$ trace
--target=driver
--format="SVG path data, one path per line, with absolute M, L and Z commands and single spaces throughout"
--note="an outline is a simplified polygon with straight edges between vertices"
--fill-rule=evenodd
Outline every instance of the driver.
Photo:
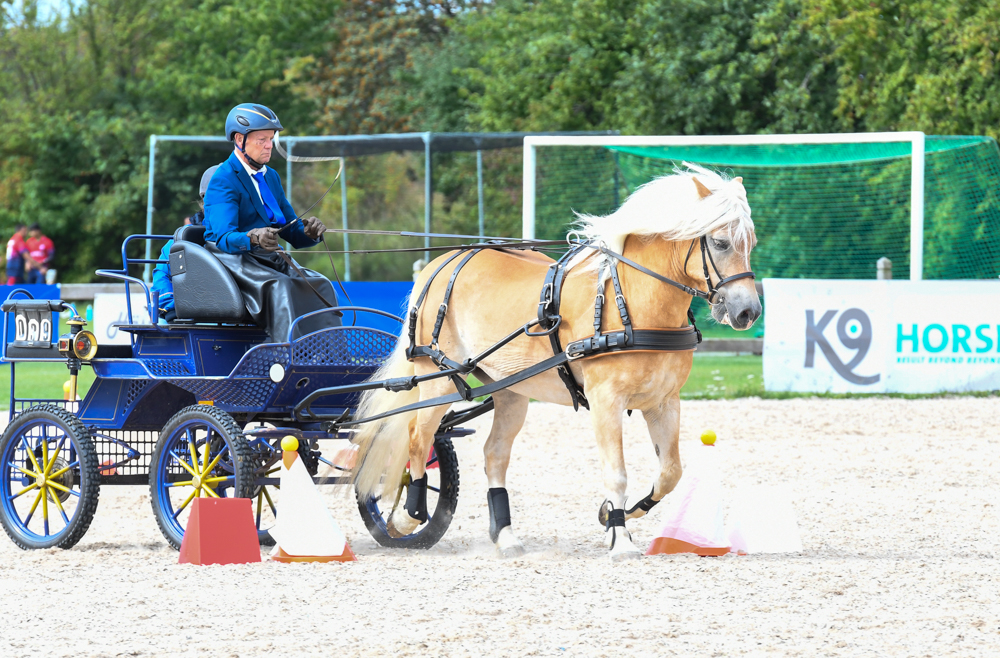
M 288 332 L 294 320 L 304 314 L 338 304 L 331 282 L 318 273 L 299 266 L 295 269 L 279 252 L 279 238 L 288 242 L 296 249 L 312 247 L 318 244 L 326 228 L 315 216 L 300 220 L 284 195 L 278 173 L 265 165 L 271 158 L 274 137 L 283 127 L 274 113 L 263 105 L 243 103 L 232 109 L 226 119 L 225 130 L 227 139 L 235 144 L 234 151 L 212 176 L 204 200 L 205 244 L 231 272 L 243 296 L 248 312 L 258 325 L 265 328 L 273 341 L 284 342 L 289 339 Z M 296 336 L 340 324 L 339 313 L 330 312 L 301 321 L 296 328 Z

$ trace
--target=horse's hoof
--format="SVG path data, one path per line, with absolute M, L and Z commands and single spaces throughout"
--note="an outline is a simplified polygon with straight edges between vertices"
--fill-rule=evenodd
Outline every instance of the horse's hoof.
M 394 522 L 395 516 L 394 514 L 388 521 L 386 527 L 387 532 L 391 538 L 400 538 L 405 537 L 413 533 L 420 524 L 419 519 L 413 519 L 407 515 L 407 519 L 405 521 L 408 529 L 398 527 Z
M 609 511 L 612 507 L 612 503 L 608 500 L 606 498 L 599 508 L 598 517 L 599 522 L 602 527 L 606 527 L 608 519 Z
M 517 545 L 502 548 L 498 547 L 497 550 L 501 557 L 505 559 L 511 559 L 523 557 L 525 553 L 523 546 Z
M 627 551 L 622 551 L 609 554 L 611 561 L 615 563 L 633 560 L 637 560 L 642 557 L 642 553 L 637 550 L 631 550 Z
M 400 533 L 390 519 L 386 526 L 387 532 L 391 538 L 400 538 L 406 535 Z

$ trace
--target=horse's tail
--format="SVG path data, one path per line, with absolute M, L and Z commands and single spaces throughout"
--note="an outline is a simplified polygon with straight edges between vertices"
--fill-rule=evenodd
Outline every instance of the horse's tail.
M 409 425 L 417 412 L 410 412 L 393 415 L 378 421 L 362 424 L 352 441 L 359 446 L 357 464 L 353 478 L 356 489 L 362 500 L 381 494 L 383 480 L 391 489 L 384 490 L 384 495 L 394 493 L 402 477 L 409 451 Z M 358 407 L 357 418 L 371 417 L 419 401 L 419 389 L 415 386 L 411 391 L 393 392 L 383 389 L 370 390 L 363 393 Z M 389 359 L 372 377 L 373 381 L 393 378 L 410 377 L 415 374 L 414 364 L 407 359 L 405 353 L 406 341 L 401 337 Z

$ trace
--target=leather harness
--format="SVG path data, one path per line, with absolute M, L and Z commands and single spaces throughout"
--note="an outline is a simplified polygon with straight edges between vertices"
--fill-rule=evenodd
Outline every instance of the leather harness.
M 555 367 L 571 396 L 575 409 L 589 406 L 585 393 L 568 366 L 569 362 L 581 358 L 628 351 L 694 351 L 702 340 L 692 310 L 688 309 L 689 326 L 678 329 L 641 330 L 633 328 L 617 270 L 617 261 L 693 296 L 701 297 L 712 303 L 721 287 L 736 280 L 756 277 L 751 270 L 728 277 L 722 277 L 707 246 L 707 237 L 692 240 L 685 262 L 685 269 L 696 242 L 700 242 L 707 292 L 680 283 L 653 271 L 600 244 L 592 242 L 573 242 L 570 250 L 548 268 L 542 288 L 536 317 L 479 354 L 460 363 L 448 357 L 439 347 L 438 341 L 455 283 L 461 270 L 477 254 L 484 249 L 510 248 L 511 244 L 490 242 L 457 250 L 446 258 L 429 277 L 409 313 L 407 359 L 427 357 L 439 368 L 439 372 L 316 390 L 298 403 L 293 412 L 298 420 L 317 420 L 310 407 L 313 401 L 326 395 L 351 393 L 382 388 L 391 391 L 411 390 L 422 382 L 445 377 L 451 378 L 458 392 L 421 401 L 366 418 L 347 418 L 347 414 L 337 419 L 338 426 L 345 427 L 374 421 L 394 415 L 445 404 L 467 401 L 505 389 Z M 587 249 L 598 251 L 610 259 L 599 273 L 594 316 L 594 336 L 570 342 L 564 350 L 557 334 L 563 318 L 560 313 L 561 291 L 570 261 Z M 464 379 L 481 361 L 523 334 L 532 337 L 548 337 L 553 350 L 553 356 L 505 378 L 477 387 L 471 387 Z M 451 274 L 438 310 L 429 345 L 416 345 L 416 329 L 420 309 L 434 280 L 445 267 L 460 257 L 460 261 Z M 605 300 L 603 278 L 605 268 L 611 280 L 623 329 L 609 332 L 601 332 Z M 719 282 L 712 284 L 709 263 Z

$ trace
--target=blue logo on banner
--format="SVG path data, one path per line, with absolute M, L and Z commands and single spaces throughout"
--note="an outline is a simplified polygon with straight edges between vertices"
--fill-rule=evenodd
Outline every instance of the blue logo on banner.
M 837 322 L 837 336 L 841 344 L 848 349 L 857 351 L 847 363 L 842 362 L 831 346 L 824 334 L 825 329 L 837 314 L 837 310 L 827 310 L 819 320 L 815 321 L 814 310 L 806 310 L 806 341 L 805 368 L 814 368 L 815 350 L 817 344 L 829 363 L 840 376 L 849 382 L 860 385 L 870 385 L 880 381 L 880 375 L 864 376 L 856 374 L 854 370 L 867 354 L 871 345 L 872 331 L 870 320 L 865 312 L 857 308 L 852 308 L 842 312 Z

